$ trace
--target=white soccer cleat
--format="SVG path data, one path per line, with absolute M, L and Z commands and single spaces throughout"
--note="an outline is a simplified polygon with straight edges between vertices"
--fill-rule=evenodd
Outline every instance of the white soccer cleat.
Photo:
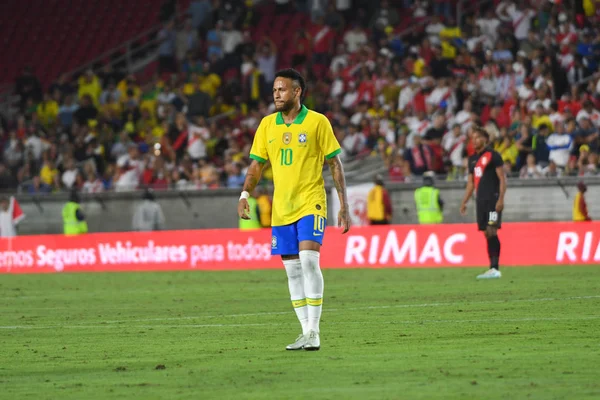
M 500 271 L 496 269 L 490 268 L 489 270 L 484 273 L 477 276 L 477 279 L 497 279 L 502 277 L 500 276 L 502 276 Z
M 297 338 L 295 342 L 286 346 L 286 350 L 302 350 L 305 345 L 307 342 L 307 336 L 303 334 L 300 334 Z
M 306 342 L 303 346 L 304 350 L 311 351 L 316 351 L 320 349 L 320 342 L 319 333 L 313 330 L 308 333 Z

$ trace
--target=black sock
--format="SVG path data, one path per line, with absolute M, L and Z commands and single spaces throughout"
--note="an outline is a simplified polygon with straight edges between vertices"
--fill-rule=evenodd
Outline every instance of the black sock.
M 487 238 L 487 245 L 488 253 L 490 261 L 490 267 L 494 269 L 499 270 L 499 266 L 500 248 L 501 248 L 500 243 L 498 236 L 495 235 Z

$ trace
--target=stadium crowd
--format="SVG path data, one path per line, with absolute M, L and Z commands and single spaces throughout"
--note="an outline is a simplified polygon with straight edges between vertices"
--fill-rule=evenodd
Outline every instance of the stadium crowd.
M 172 188 L 187 190 L 242 186 L 253 134 L 263 116 L 273 111 L 270 96 L 272 79 L 278 67 L 293 66 L 306 76 L 308 83 L 304 104 L 329 116 L 346 158 L 379 156 L 388 168 L 390 182 L 410 181 L 431 170 L 448 179 L 464 179 L 466 157 L 474 152 L 469 136 L 472 124 L 484 126 L 505 163 L 506 174 L 524 179 L 570 175 L 581 176 L 598 175 L 600 142 L 600 76 L 596 73 L 600 56 L 600 38 L 594 4 L 588 1 L 498 2 L 465 14 L 459 25 L 451 1 L 403 1 L 403 9 L 391 7 L 388 0 L 381 0 L 377 9 L 360 0 L 304 3 L 279 0 L 270 8 L 275 17 L 304 18 L 308 22 L 281 38 L 251 36 L 256 33 L 257 9 L 232 0 L 211 3 L 205 0 L 191 2 L 189 19 L 179 25 L 167 20 L 158 35 L 158 70 L 149 80 L 112 70 L 109 66 L 74 77 L 64 75 L 44 89 L 30 68 L 16 79 L 16 91 L 20 96 L 20 112 L 14 119 L 1 121 L 2 159 L 0 166 L 0 188 L 41 194 L 78 187 L 85 192 L 129 190 L 143 186 L 158 190 Z M 430 21 L 407 32 L 406 21 Z M 272 177 L 268 168 L 264 179 Z

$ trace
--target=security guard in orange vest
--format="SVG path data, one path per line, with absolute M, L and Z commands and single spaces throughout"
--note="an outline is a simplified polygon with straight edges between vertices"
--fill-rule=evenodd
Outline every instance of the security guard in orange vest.
M 587 206 L 585 199 L 584 194 L 587 190 L 587 186 L 582 182 L 578 182 L 578 193 L 576 194 L 573 206 L 573 221 L 577 222 L 592 221 L 588 213 Z
M 390 224 L 392 219 L 392 208 L 389 194 L 386 188 L 385 189 L 382 175 L 377 175 L 374 180 L 375 186 L 368 192 L 367 209 L 367 215 L 370 225 L 383 225 Z

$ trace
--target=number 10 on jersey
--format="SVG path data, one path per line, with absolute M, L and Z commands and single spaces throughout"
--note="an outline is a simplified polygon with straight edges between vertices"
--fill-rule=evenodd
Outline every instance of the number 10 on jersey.
M 316 232 L 324 232 L 325 226 L 325 218 L 322 216 L 318 215 L 314 215 L 314 223 L 313 230 Z
M 280 152 L 280 165 L 285 166 L 283 165 L 288 166 L 292 164 L 293 160 L 293 154 L 292 149 L 286 148 L 288 149 L 281 149 Z

